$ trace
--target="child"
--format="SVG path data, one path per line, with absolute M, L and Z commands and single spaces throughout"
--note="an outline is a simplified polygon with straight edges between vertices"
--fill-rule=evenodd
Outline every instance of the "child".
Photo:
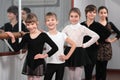
M 120 32 L 117 28 L 113 23 L 108 21 L 108 10 L 105 6 L 101 6 L 98 8 L 99 22 L 101 26 L 102 27 L 106 28 L 109 32 L 110 34 L 109 35 L 113 34 L 111 33 L 116 33 L 116 36 L 112 38 L 109 38 L 109 36 L 106 36 L 107 38 L 105 41 L 99 42 L 98 54 L 97 58 L 96 69 L 96 80 L 106 80 L 107 72 L 107 66 L 108 62 L 112 57 L 112 48 L 111 43 L 112 43 L 116 41 L 120 38 Z M 102 32 L 101 34 L 103 34 Z
M 26 43 L 28 47 L 28 53 L 26 57 L 25 63 L 24 64 L 22 73 L 26 75 L 28 75 L 28 80 L 40 80 L 40 76 L 43 76 L 45 72 L 45 62 L 44 57 L 45 59 L 48 55 L 50 57 L 52 55 L 58 50 L 58 48 L 54 42 L 49 38 L 47 34 L 38 30 L 38 20 L 35 14 L 32 13 L 28 14 L 28 15 L 25 22 L 28 30 L 29 30 L 30 33 L 25 34 L 23 37 L 21 42 L 20 43 L 17 47 L 16 51 L 20 50 Z M 42 54 L 43 52 L 43 48 L 45 43 L 49 44 L 51 48 L 47 54 Z M 8 35 L 11 36 L 13 42 L 15 41 L 14 36 L 11 34 L 13 33 L 7 32 Z
M 26 7 L 22 8 L 22 18 L 24 24 L 26 19 L 26 18 L 29 13 L 31 13 L 31 9 Z
M 99 36 L 94 32 L 84 26 L 80 25 L 79 21 L 80 19 L 80 10 L 77 8 L 72 8 L 69 13 L 69 19 L 71 24 L 67 25 L 63 30 L 63 32 L 64 32 L 75 42 L 77 47 L 72 55 L 66 62 L 66 66 L 68 67 L 70 76 L 70 80 L 81 80 L 82 73 L 83 67 L 84 65 L 88 64 L 92 63 L 91 62 L 84 48 L 88 47 L 94 43 L 99 39 Z M 83 44 L 83 40 L 84 36 L 90 36 L 91 38 L 88 42 L 84 43 Z M 65 50 L 65 54 L 68 53 L 69 50 L 71 46 L 69 45 L 68 45 Z
M 71 39 L 67 37 L 65 33 L 60 32 L 57 30 L 57 26 L 58 22 L 56 14 L 51 12 L 48 12 L 45 17 L 45 21 L 47 28 L 48 26 L 48 31 L 47 33 L 51 39 L 55 42 L 59 49 L 56 53 L 47 59 L 47 70 L 45 75 L 44 80 L 52 80 L 52 78 L 54 74 L 55 73 L 56 73 L 55 80 L 63 80 L 64 70 L 64 64 L 65 60 L 66 60 L 70 57 L 73 52 L 75 48 L 75 44 Z M 69 52 L 67 53 L 69 54 L 64 55 L 64 43 L 66 42 L 71 45 L 71 48 Z M 51 48 L 47 45 L 46 47 L 48 51 L 50 49 Z
M 6 32 L 6 31 L 13 32 L 18 32 L 19 31 L 18 20 L 18 7 L 16 6 L 10 6 L 7 10 L 7 16 L 9 20 L 9 22 L 5 23 L 4 26 L 3 25 L 0 29 Z M 8 39 L 8 43 L 10 44 L 14 51 L 16 48 L 15 44 L 16 46 L 19 42 L 17 38 L 16 41 L 13 45 L 10 39 Z M 22 26 L 22 31 L 27 32 L 28 32 L 28 31 L 25 25 L 24 26 L 23 22 L 21 28 Z M 11 49 L 10 51 L 12 51 Z
M 87 5 L 85 9 L 86 19 L 87 20 L 83 22 L 80 24 L 84 25 L 91 30 L 95 31 L 97 34 L 99 30 L 100 32 L 99 28 L 100 29 L 97 22 L 95 22 L 95 18 L 96 16 L 97 10 L 96 6 L 92 5 Z M 96 63 L 97 57 L 97 52 L 98 46 L 95 42 L 94 44 L 87 48 L 86 49 L 87 53 L 89 57 L 92 62 L 92 64 L 88 64 L 84 66 L 85 76 L 85 80 L 92 80 L 92 74 L 94 67 Z M 84 42 L 86 42 L 90 40 L 92 38 L 88 36 L 85 36 L 84 38 Z
M 101 27 L 99 23 L 95 21 L 96 13 L 97 13 L 97 9 L 95 5 L 91 4 L 89 5 L 87 5 L 85 9 L 85 11 L 86 21 L 82 22 L 81 24 L 85 26 L 91 30 L 97 33 L 100 37 L 98 41 L 98 42 L 97 42 L 90 46 L 91 47 L 86 48 L 87 53 L 92 62 L 92 64 L 88 64 L 84 66 L 85 74 L 85 80 L 92 80 L 92 73 L 97 60 L 98 47 L 98 43 L 99 42 L 104 41 L 104 40 L 107 38 L 103 36 L 106 34 L 107 36 L 106 31 L 107 30 L 103 27 Z M 84 38 L 84 42 L 86 42 L 90 40 L 92 38 L 88 36 L 85 36 Z

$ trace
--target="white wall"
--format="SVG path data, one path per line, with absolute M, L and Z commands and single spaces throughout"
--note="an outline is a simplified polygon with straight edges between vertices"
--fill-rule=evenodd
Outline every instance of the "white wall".
M 120 13 L 120 8 L 119 10 L 120 6 L 120 1 L 118 0 L 85 0 L 87 1 L 81 0 L 74 0 L 74 6 L 79 8 L 81 11 L 82 16 L 81 17 L 81 21 L 84 21 L 85 19 L 85 15 L 84 10 L 86 5 L 91 4 L 93 4 L 97 6 L 98 7 L 102 5 L 104 5 L 108 8 L 109 12 L 109 20 L 113 22 L 120 31 L 120 21 L 119 23 L 120 19 L 120 15 L 119 17 Z M 120 69 L 120 61 L 119 63 L 120 59 L 119 56 L 120 58 L 120 41 L 118 41 L 112 44 L 113 51 L 113 55 L 112 58 L 109 62 L 108 67 L 110 69 Z
M 109 11 L 109 20 L 113 22 L 116 26 L 118 28 L 119 28 L 120 31 L 120 21 L 119 23 L 120 19 L 120 8 L 119 10 L 120 6 L 120 1 L 118 0 L 105 0 L 105 4 L 107 7 Z M 108 68 L 113 69 L 120 69 L 120 40 L 112 44 L 113 51 L 113 55 L 111 61 L 109 61 Z

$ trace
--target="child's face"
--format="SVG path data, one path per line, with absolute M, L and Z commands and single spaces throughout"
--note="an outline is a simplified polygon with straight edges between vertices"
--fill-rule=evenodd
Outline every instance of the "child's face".
M 46 19 L 46 26 L 47 26 L 49 30 L 56 29 L 56 27 L 58 23 L 58 22 L 55 17 L 56 16 L 47 16 Z
M 7 16 L 10 21 L 14 19 L 16 19 L 16 15 L 14 13 L 10 12 L 9 13 L 8 11 Z
M 101 9 L 98 14 L 100 15 L 98 16 L 102 19 L 107 19 L 105 18 L 109 15 L 108 14 L 106 9 Z
M 95 11 L 91 11 L 87 12 L 86 17 L 88 18 L 86 19 L 94 20 L 96 16 L 96 11 L 94 10 Z
M 26 23 L 27 29 L 31 32 L 29 33 L 34 33 L 37 29 L 37 23 L 33 22 L 31 23 Z
M 26 11 L 22 10 L 22 20 L 25 20 L 27 16 L 27 15 Z
M 80 18 L 79 14 L 75 12 L 71 12 L 69 16 L 70 23 L 73 24 L 77 24 L 79 22 Z

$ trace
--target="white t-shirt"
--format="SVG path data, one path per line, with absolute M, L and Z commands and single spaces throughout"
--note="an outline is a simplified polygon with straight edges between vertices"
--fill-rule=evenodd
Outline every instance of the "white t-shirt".
M 65 41 L 67 37 L 67 35 L 65 33 L 59 32 L 55 35 L 48 34 L 50 33 L 48 32 L 47 31 L 48 36 L 53 40 L 58 47 L 58 51 L 50 57 L 47 58 L 47 63 L 60 64 L 65 62 L 66 61 L 61 61 L 59 58 L 60 55 L 64 55 L 64 47 Z M 46 50 L 48 51 L 52 48 L 50 46 L 46 44 Z

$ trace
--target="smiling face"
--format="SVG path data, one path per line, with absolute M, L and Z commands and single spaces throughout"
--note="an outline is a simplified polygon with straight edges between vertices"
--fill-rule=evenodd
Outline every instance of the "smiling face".
M 47 28 L 51 30 L 56 28 L 56 27 L 58 23 L 58 22 L 55 17 L 56 16 L 50 16 L 46 18 L 46 26 L 49 27 Z
M 28 15 L 25 21 L 25 26 L 26 24 L 27 28 L 30 32 L 30 33 L 34 33 L 37 29 L 38 31 L 38 19 L 36 15 L 32 13 L 28 14 Z
M 30 33 L 34 33 L 38 28 L 36 27 L 38 26 L 36 22 L 32 22 L 30 23 L 26 23 L 26 26 Z
M 70 23 L 74 25 L 75 24 L 77 24 L 79 22 L 80 18 L 79 14 L 73 11 L 72 11 L 69 16 Z
M 86 17 L 88 18 L 86 19 L 94 20 L 96 16 L 96 11 L 94 10 L 95 11 L 91 11 L 87 12 Z
M 18 7 L 16 6 L 10 6 L 7 10 L 7 16 L 10 21 L 17 19 L 18 13 Z
M 70 23 L 74 25 L 78 23 L 79 23 L 80 18 L 81 14 L 80 10 L 77 8 L 72 8 L 69 13 L 69 19 Z
M 104 8 L 102 9 L 100 9 L 98 13 L 100 18 L 102 19 L 106 19 L 108 17 L 108 13 L 106 9 Z
M 98 14 L 101 20 L 108 20 L 108 11 L 107 7 L 103 6 L 100 6 L 98 9 Z
M 56 27 L 58 23 L 56 15 L 53 13 L 48 13 L 45 18 L 45 21 L 46 25 L 50 31 L 51 30 L 56 29 Z
M 87 5 L 85 9 L 85 15 L 87 20 L 94 20 L 96 16 L 97 9 L 95 5 L 91 4 L 89 5 Z
M 23 7 L 25 8 L 22 8 L 21 12 L 22 10 L 22 20 L 25 21 L 25 19 L 26 19 L 28 14 L 31 13 L 31 9 L 27 7 Z
M 27 15 L 26 11 L 22 10 L 22 20 L 25 20 L 27 16 Z
M 8 19 L 11 21 L 15 19 L 17 19 L 15 14 L 11 12 L 8 12 L 7 15 Z

